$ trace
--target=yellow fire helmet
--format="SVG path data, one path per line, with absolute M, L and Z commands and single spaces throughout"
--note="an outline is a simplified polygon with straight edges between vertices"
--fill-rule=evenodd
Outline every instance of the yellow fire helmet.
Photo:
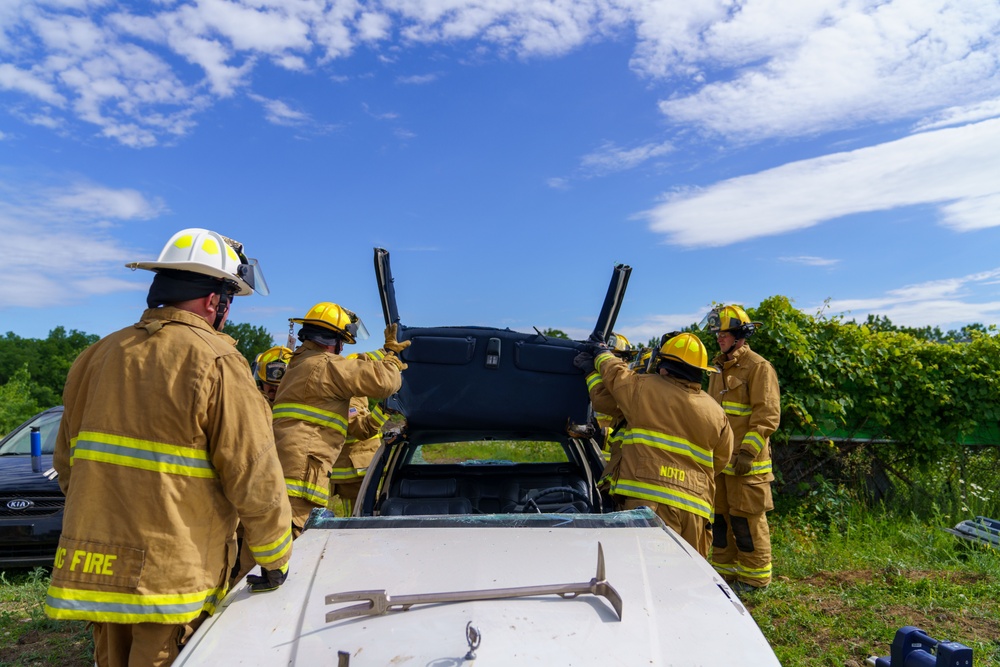
M 284 374 L 293 353 L 291 349 L 283 346 L 275 346 L 260 354 L 255 361 L 256 373 L 256 377 L 258 381 L 273 384 L 279 384 Z
M 611 352 L 622 359 L 632 359 L 636 353 L 635 349 L 624 335 L 613 332 L 608 339 L 607 344 Z
M 243 245 L 213 231 L 199 228 L 188 228 L 175 233 L 164 247 L 156 261 L 132 262 L 125 265 L 129 268 L 150 270 L 167 269 L 186 271 L 223 279 L 234 285 L 238 296 L 248 295 L 255 291 L 265 296 L 269 291 L 257 260 L 247 258 L 243 253 Z
M 347 343 L 353 344 L 360 340 L 368 339 L 369 334 L 364 324 L 356 314 L 332 302 L 320 302 L 313 306 L 303 318 L 290 318 L 290 322 L 294 323 L 315 325 L 332 331 L 344 338 Z
M 652 355 L 652 348 L 645 348 L 638 353 L 636 361 L 633 363 L 632 368 L 636 373 L 642 374 L 647 372 L 650 359 Z
M 731 332 L 737 338 L 749 338 L 758 329 L 763 326 L 761 322 L 752 322 L 743 308 L 736 305 L 714 307 L 700 323 L 699 328 L 715 332 Z
M 709 365 L 707 351 L 704 345 L 698 337 L 691 333 L 680 333 L 670 338 L 661 345 L 658 355 L 659 360 L 672 359 L 710 373 L 719 373 L 718 369 Z

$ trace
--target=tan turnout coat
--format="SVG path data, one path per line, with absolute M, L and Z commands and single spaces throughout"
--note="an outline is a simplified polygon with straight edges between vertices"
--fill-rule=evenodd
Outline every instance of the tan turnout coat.
M 256 561 L 271 570 L 285 565 L 291 554 L 291 514 L 271 429 L 269 405 L 255 387 L 248 365 L 229 336 L 215 331 L 202 317 L 171 307 L 146 310 L 140 322 L 107 336 L 83 352 L 70 369 L 64 393 L 65 410 L 52 459 L 66 498 L 65 518 L 44 610 L 53 618 L 130 624 L 147 622 L 183 625 L 205 612 L 212 613 L 226 591 L 227 579 L 236 558 L 235 529 L 240 518 Z

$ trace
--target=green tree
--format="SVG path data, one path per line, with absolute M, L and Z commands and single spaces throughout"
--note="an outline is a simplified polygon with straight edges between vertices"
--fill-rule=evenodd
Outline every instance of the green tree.
M 566 333 L 562 331 L 557 329 L 548 328 L 541 331 L 542 335 L 549 338 L 568 339 L 570 338 Z
M 0 384 L 8 383 L 19 369 L 26 365 L 30 376 L 25 390 L 37 405 L 46 408 L 60 404 L 66 377 L 70 367 L 80 353 L 100 338 L 96 335 L 72 330 L 67 333 L 65 327 L 59 326 L 50 331 L 46 339 L 23 338 L 10 332 L 0 339 Z
M 31 380 L 27 365 L 25 364 L 11 375 L 11 377 L 6 383 L 0 386 L 0 437 L 4 436 L 16 427 L 40 411 L 38 405 L 32 397 L 30 392 Z
M 227 322 L 223 332 L 237 340 L 237 348 L 251 365 L 257 355 L 275 345 L 274 338 L 265 327 L 252 325 L 248 323 L 239 323 Z

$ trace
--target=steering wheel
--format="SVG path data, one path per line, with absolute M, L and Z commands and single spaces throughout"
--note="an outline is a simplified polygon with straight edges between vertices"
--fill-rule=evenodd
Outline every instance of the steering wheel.
M 545 496 L 560 493 L 565 493 L 582 501 L 586 504 L 586 512 L 591 513 L 595 510 L 589 497 L 583 492 L 578 489 L 568 486 L 557 486 L 543 489 L 531 496 L 526 498 L 524 507 L 522 508 L 521 513 L 529 513 L 529 508 L 533 508 L 535 512 L 541 514 L 542 512 L 537 503 L 539 499 Z M 564 511 L 568 508 L 573 508 L 572 503 L 566 507 L 560 509 L 558 513 Z

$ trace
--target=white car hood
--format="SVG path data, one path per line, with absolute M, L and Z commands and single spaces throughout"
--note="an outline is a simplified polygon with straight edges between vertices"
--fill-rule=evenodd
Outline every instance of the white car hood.
M 182 652 L 176 665 L 338 665 L 338 652 L 347 653 L 351 667 L 396 665 L 433 666 L 586 665 L 674 665 L 683 666 L 780 665 L 745 606 L 706 562 L 672 531 L 648 527 L 579 528 L 567 527 L 476 527 L 459 523 L 454 527 L 307 530 L 295 543 L 287 581 L 276 591 L 251 595 L 243 583 L 228 595 L 218 612 L 203 625 Z M 587 594 L 568 600 L 555 595 L 512 599 L 417 605 L 405 611 L 326 622 L 325 614 L 346 605 L 325 605 L 326 594 L 382 589 L 390 596 L 588 582 L 595 576 L 599 541 L 603 545 L 607 581 L 622 597 L 622 620 L 605 598 Z M 468 622 L 480 632 L 481 643 L 470 660 L 466 629 Z

